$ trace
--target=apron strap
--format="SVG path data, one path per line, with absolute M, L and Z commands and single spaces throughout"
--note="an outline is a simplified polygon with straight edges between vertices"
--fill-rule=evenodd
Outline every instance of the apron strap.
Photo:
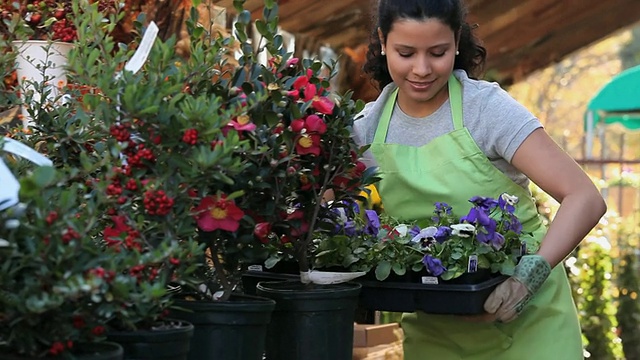
M 386 137 L 388 130 L 395 103 L 397 98 L 398 88 L 396 88 L 390 95 L 386 102 L 376 130 L 374 138 L 372 143 L 384 144 L 386 141 Z
M 454 130 L 457 130 L 463 128 L 462 104 L 462 94 L 461 85 L 458 79 L 451 73 L 448 83 L 449 98 L 453 120 Z M 372 142 L 380 144 L 385 143 L 388 130 L 395 103 L 397 98 L 398 88 L 396 88 L 389 96 L 386 102 L 382 113 Z
M 462 97 L 462 93 L 460 81 L 452 74 L 451 74 L 448 82 L 449 96 L 450 103 L 453 120 L 454 130 L 457 130 L 463 128 Z

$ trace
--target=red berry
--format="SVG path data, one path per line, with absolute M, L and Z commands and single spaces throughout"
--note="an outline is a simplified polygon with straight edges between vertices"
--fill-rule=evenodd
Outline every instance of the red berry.
M 38 13 L 33 13 L 30 18 L 29 22 L 31 23 L 29 24 L 35 25 L 39 24 L 42 18 L 42 16 Z
M 65 17 L 65 13 L 64 9 L 56 9 L 54 13 L 54 17 L 59 20 L 61 20 Z

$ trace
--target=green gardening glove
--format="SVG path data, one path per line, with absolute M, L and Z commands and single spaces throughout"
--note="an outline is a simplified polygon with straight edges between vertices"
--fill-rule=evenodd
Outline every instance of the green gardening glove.
M 505 281 L 497 286 L 484 303 L 484 309 L 489 313 L 495 315 L 495 320 L 499 322 L 510 322 L 516 318 L 530 299 L 541 287 L 551 272 L 551 268 L 548 262 L 540 255 L 524 255 L 516 267 L 513 275 Z

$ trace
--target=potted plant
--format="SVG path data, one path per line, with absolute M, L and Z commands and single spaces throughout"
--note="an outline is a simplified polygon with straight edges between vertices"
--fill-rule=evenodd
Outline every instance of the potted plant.
M 259 50 L 266 50 L 270 55 L 266 64 L 259 64 L 256 49 L 246 44 L 247 36 L 242 31 L 252 20 L 240 1 L 235 3 L 237 15 L 236 37 L 241 40 L 239 66 L 229 74 L 231 91 L 224 90 L 230 100 L 241 103 L 242 113 L 230 123 L 230 127 L 241 133 L 247 147 L 237 154 L 246 168 L 235 177 L 229 191 L 243 190 L 245 195 L 235 199 L 235 204 L 252 218 L 252 233 L 269 251 L 270 256 L 263 265 L 270 267 L 281 261 L 292 260 L 298 265 L 301 282 L 258 283 L 256 294 L 276 299 L 276 306 L 268 333 L 266 357 L 275 359 L 323 357 L 342 358 L 351 356 L 354 312 L 360 285 L 356 283 L 328 284 L 312 267 L 314 254 L 311 250 L 315 233 L 328 226 L 327 221 L 335 216 L 332 209 L 343 207 L 343 201 L 354 201 L 359 199 L 363 187 L 374 180 L 373 171 L 365 172 L 364 165 L 357 161 L 363 151 L 351 139 L 350 126 L 364 104 L 350 98 L 350 93 L 338 94 L 330 91 L 329 81 L 335 73 L 335 64 L 323 64 L 317 60 L 292 58 L 283 46 L 282 37 L 276 32 L 278 28 L 277 6 L 274 1 L 264 1 L 263 18 L 256 21 L 255 26 L 260 33 Z M 314 319 L 300 329 L 301 318 Z M 327 350 L 327 342 L 336 345 Z
M 469 314 L 482 311 L 482 304 L 492 289 L 513 272 L 520 256 L 526 251 L 526 239 L 532 235 L 522 231 L 522 226 L 514 213 L 518 198 L 505 193 L 495 199 L 477 196 L 468 200 L 472 205 L 468 213 L 460 217 L 454 215 L 454 209 L 445 203 L 436 203 L 432 214 L 421 221 L 409 223 L 390 218 L 383 213 L 379 218 L 376 213 L 369 210 L 366 219 L 355 218 L 354 236 L 347 238 L 342 230 L 317 239 L 317 261 L 319 267 L 342 266 L 352 270 L 366 271 L 371 275 L 364 281 L 365 287 L 361 301 L 362 306 L 374 310 L 401 311 L 410 312 L 418 309 L 431 312 L 458 313 Z M 457 307 L 451 305 L 458 294 L 466 296 L 466 303 Z M 417 301 L 422 296 L 431 300 Z M 406 296 L 401 296 L 405 290 Z
M 57 170 L 49 165 L 33 169 L 26 161 L 0 150 L 0 164 L 4 169 L 2 199 L 13 199 L 12 172 L 16 174 L 20 189 L 18 202 L 8 201 L 1 204 L 0 217 L 0 310 L 0 359 L 31 359 L 47 357 L 89 359 L 122 359 L 122 349 L 118 344 L 105 342 L 104 321 L 95 310 L 99 303 L 98 299 L 109 294 L 105 286 L 112 271 L 108 256 L 100 251 L 93 239 L 94 226 L 100 216 L 100 200 L 89 192 L 84 184 L 73 180 L 85 170 L 81 168 Z M 0 149 L 4 148 L 8 140 L 0 140 Z M 9 164 L 12 171 L 7 174 L 5 162 Z M 24 155 L 25 151 L 16 147 L 14 142 L 14 148 Z
M 112 157 L 108 130 L 101 121 L 96 121 L 96 111 L 107 111 L 109 106 L 94 106 L 92 102 L 101 99 L 102 93 L 97 90 L 96 83 L 103 86 L 112 82 L 114 70 L 103 69 L 103 76 L 91 77 L 94 82 L 82 83 L 85 74 L 96 75 L 92 71 L 100 72 L 100 67 L 90 68 L 92 54 L 104 53 L 107 57 L 112 55 L 110 35 L 116 22 L 114 18 L 105 24 L 97 3 L 85 7 L 82 16 L 76 19 L 79 26 L 77 42 L 81 51 L 72 50 L 69 55 L 71 77 L 78 80 L 78 86 L 61 88 L 61 93 L 66 99 L 66 106 L 54 107 L 36 103 L 34 107 L 42 109 L 35 114 L 36 125 L 26 130 L 18 130 L 12 135 L 33 146 L 48 157 L 56 167 L 70 171 L 80 168 L 88 170 L 75 175 L 72 180 L 89 188 L 94 195 L 100 199 L 97 221 L 93 222 L 92 240 L 97 252 L 108 260 L 103 266 L 107 280 L 100 284 L 101 293 L 93 297 L 92 309 L 95 315 L 104 325 L 105 335 L 112 341 L 117 341 L 125 347 L 125 359 L 136 355 L 134 349 L 148 358 L 184 359 L 188 353 L 193 326 L 187 322 L 166 319 L 172 298 L 167 284 L 194 271 L 192 259 L 201 249 L 195 244 L 184 246 L 173 241 L 153 243 L 146 237 L 136 236 L 134 230 L 115 211 L 114 203 L 120 205 L 110 195 L 110 181 L 117 176 L 118 168 L 113 166 L 119 162 Z M 118 61 L 113 61 L 114 68 L 119 66 Z M 98 56 L 92 59 L 99 62 Z

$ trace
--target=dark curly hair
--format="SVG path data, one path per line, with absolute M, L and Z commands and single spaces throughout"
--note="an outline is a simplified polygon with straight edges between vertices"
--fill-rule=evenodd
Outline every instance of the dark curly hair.
M 387 66 L 386 56 L 381 55 L 381 43 L 377 33 L 379 27 L 385 40 L 394 22 L 399 19 L 405 19 L 422 20 L 432 18 L 438 19 L 449 26 L 455 34 L 459 32 L 458 54 L 455 60 L 454 69 L 461 69 L 466 71 L 470 77 L 477 78 L 482 72 L 486 56 L 486 49 L 481 45 L 479 40 L 473 35 L 471 26 L 465 20 L 467 12 L 462 0 L 378 0 L 377 13 L 373 22 L 374 26 L 371 32 L 370 43 L 363 69 L 378 85 L 380 90 L 392 81 Z

